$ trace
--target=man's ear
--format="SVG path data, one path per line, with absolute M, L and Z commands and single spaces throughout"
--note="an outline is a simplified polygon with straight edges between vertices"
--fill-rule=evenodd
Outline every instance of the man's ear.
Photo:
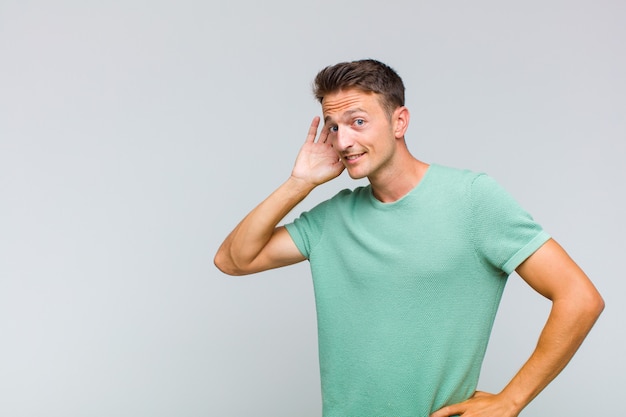
M 393 114 L 392 119 L 392 124 L 395 138 L 398 139 L 403 138 L 408 127 L 410 119 L 410 115 L 409 110 L 404 106 L 396 108 Z

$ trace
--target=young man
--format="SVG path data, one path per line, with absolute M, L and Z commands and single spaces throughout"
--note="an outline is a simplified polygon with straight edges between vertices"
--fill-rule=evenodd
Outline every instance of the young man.
M 497 417 L 515 416 L 565 367 L 603 309 L 603 300 L 587 277 L 559 245 L 490 178 L 480 174 L 424 163 L 411 155 L 403 139 L 409 123 L 402 80 L 391 68 L 377 61 L 365 60 L 328 66 L 316 76 L 315 93 L 322 106 L 324 125 L 318 137 L 319 118 L 314 119 L 289 179 L 241 221 L 222 244 L 214 260 L 219 269 L 230 275 L 248 274 L 309 260 L 313 276 L 318 318 L 319 347 L 324 417 L 336 416 Z M 508 275 L 515 270 L 535 291 L 552 300 L 552 309 L 534 353 L 498 395 L 475 391 L 480 369 L 497 308 Z M 368 177 L 370 185 L 350 191 L 343 191 L 285 226 L 276 226 L 314 188 L 338 176 L 345 169 L 353 179 Z

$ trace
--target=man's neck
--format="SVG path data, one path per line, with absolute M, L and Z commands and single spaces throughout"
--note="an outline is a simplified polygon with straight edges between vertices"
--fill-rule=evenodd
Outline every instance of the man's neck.
M 375 198 L 384 203 L 390 203 L 398 200 L 405 196 L 419 184 L 428 169 L 429 165 L 415 158 L 407 152 L 401 158 L 401 160 L 394 164 L 393 167 L 389 167 L 384 174 L 374 178 L 369 178 Z

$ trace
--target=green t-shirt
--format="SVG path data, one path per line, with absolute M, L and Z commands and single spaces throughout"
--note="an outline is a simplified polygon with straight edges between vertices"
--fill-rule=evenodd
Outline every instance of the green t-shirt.
M 343 191 L 285 226 L 299 249 L 309 260 L 313 276 L 318 322 L 319 354 L 324 417 L 425 417 L 443 406 L 465 400 L 475 391 L 489 336 L 507 276 L 522 262 L 549 239 L 548 234 L 492 179 L 485 175 L 431 164 L 420 183 L 402 199 L 392 203 L 383 203 L 373 197 L 370 186 Z

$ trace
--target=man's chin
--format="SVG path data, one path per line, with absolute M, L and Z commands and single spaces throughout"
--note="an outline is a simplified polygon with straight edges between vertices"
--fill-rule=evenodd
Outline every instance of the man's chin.
M 366 175 L 361 172 L 347 170 L 349 175 L 351 179 L 357 180 L 362 179 L 366 177 Z

